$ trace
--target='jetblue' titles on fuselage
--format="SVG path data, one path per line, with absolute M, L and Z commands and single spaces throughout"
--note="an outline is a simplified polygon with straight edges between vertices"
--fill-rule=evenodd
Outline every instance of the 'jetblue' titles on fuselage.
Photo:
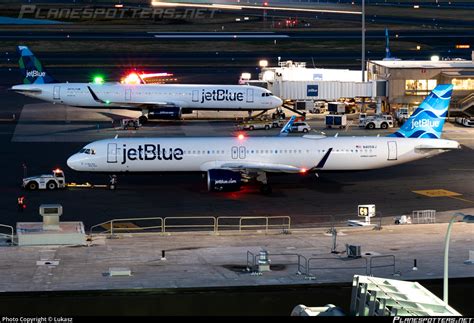
M 148 144 L 140 145 L 136 148 L 127 148 L 124 143 L 123 148 L 122 160 L 121 164 L 125 164 L 128 160 L 132 161 L 139 160 L 144 160 L 148 161 L 155 160 L 182 160 L 184 151 L 180 148 L 162 148 L 160 144 Z
M 209 91 L 205 91 L 203 88 L 201 98 L 201 104 L 205 101 L 243 101 L 244 99 L 244 94 L 241 92 L 234 92 L 227 90 L 221 89 Z

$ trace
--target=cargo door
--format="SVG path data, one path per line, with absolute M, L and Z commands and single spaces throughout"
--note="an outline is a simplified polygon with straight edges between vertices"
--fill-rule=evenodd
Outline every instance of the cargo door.
M 107 162 L 110 163 L 117 163 L 117 144 L 115 143 L 110 143 L 108 144 L 107 155 Z
M 254 90 L 252 89 L 247 89 L 247 101 L 245 102 L 250 103 L 254 102 Z
M 199 90 L 193 90 L 192 93 L 192 101 L 195 102 L 199 102 Z
M 125 99 L 126 101 L 130 101 L 131 99 L 131 89 L 126 89 L 125 92 Z
M 60 86 L 54 86 L 53 89 L 53 99 L 56 100 L 60 100 Z
M 395 141 L 388 141 L 388 160 L 397 160 L 397 145 Z

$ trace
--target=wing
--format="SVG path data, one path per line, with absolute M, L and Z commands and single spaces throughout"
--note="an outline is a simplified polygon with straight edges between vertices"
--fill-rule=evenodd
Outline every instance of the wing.
M 268 163 L 257 162 L 235 161 L 217 161 L 213 162 L 209 162 L 201 165 L 201 171 L 207 171 L 210 169 L 224 169 L 238 171 L 252 171 L 275 172 L 297 173 L 302 172 L 300 168 L 289 165 L 284 164 Z
M 207 162 L 201 165 L 201 171 L 207 171 L 211 169 L 224 169 L 236 171 L 249 171 L 274 172 L 295 173 L 308 172 L 314 172 L 323 169 L 333 149 L 334 148 L 329 148 L 325 155 L 322 158 L 316 165 L 308 169 L 296 167 L 291 165 L 283 164 L 262 162 L 244 161 L 219 161 Z
M 126 101 L 128 102 L 122 101 L 124 102 L 114 101 L 105 101 L 99 98 L 95 92 L 88 86 L 87 87 L 92 96 L 95 101 L 100 103 L 107 104 L 112 104 L 128 106 L 134 106 L 138 108 L 138 107 L 145 106 L 166 107 L 172 107 L 170 106 L 178 107 L 175 102 L 158 101 L 142 102 L 134 102 Z

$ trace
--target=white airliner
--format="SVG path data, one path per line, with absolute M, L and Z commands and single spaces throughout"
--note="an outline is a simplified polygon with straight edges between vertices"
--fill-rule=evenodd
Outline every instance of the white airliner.
M 271 189 L 267 182 L 266 172 L 306 173 L 310 172 L 364 170 L 380 168 L 402 164 L 438 154 L 444 151 L 461 148 L 457 141 L 440 139 L 441 134 L 452 91 L 452 85 L 438 85 L 397 132 L 386 137 L 331 137 L 308 135 L 301 137 L 245 137 L 143 138 L 118 138 L 95 141 L 87 145 L 67 160 L 68 166 L 76 171 L 87 172 L 103 172 L 113 174 L 139 172 L 207 172 L 208 180 L 208 190 L 213 191 L 231 191 L 240 189 L 242 181 L 254 177 L 262 184 L 262 192 L 270 192 Z
M 58 103 L 82 108 L 107 109 L 117 108 L 142 111 L 141 122 L 145 123 L 148 118 L 165 119 L 180 119 L 182 113 L 190 113 L 194 110 L 214 110 L 243 111 L 268 110 L 282 106 L 282 100 L 275 96 L 271 92 L 264 88 L 246 85 L 157 84 L 132 84 L 110 83 L 99 84 L 89 83 L 59 83 L 46 72 L 39 61 L 26 46 L 19 46 L 20 55 L 20 69 L 23 75 L 25 84 L 15 85 L 10 89 L 24 95 L 54 103 Z

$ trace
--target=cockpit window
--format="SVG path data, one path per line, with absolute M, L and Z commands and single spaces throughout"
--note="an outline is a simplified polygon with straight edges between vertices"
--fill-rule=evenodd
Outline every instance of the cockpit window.
M 82 153 L 95 155 L 95 150 L 93 149 L 88 149 L 84 148 L 80 150 L 79 153 Z
M 274 95 L 270 92 L 264 92 L 263 94 L 262 92 L 262 97 L 265 97 L 272 96 Z

